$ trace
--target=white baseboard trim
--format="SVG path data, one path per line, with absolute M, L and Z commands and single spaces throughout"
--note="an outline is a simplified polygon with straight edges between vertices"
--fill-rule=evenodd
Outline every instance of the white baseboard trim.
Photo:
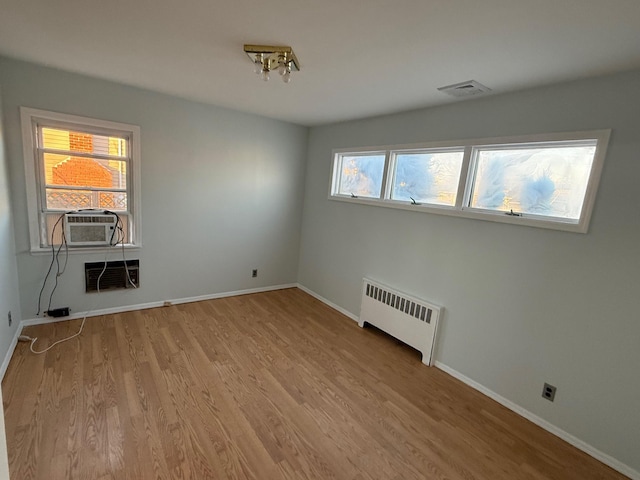
M 76 313 L 62 317 L 39 317 L 27 319 L 21 321 L 21 327 L 54 323 L 84 318 L 85 316 L 88 318 L 98 316 L 146 309 L 160 307 L 164 305 L 164 301 L 158 301 L 141 304 L 137 304 L 124 306 L 112 307 L 108 308 Z
M 310 295 L 346 316 L 356 322 L 360 321 L 358 316 L 339 306 L 330 301 L 311 290 L 298 282 L 297 287 L 302 290 L 306 293 Z
M 640 480 L 640 472 L 635 470 L 565 431 L 509 400 L 496 393 L 454 369 L 436 360 L 434 366 L 438 368 L 476 390 L 480 392 L 547 431 L 551 433 L 617 471 L 627 476 L 633 480 Z
M 22 330 L 22 324 L 20 323 L 17 327 L 13 338 L 8 349 L 4 359 L 0 367 L 0 382 L 3 380 L 11 358 L 16 347 L 18 342 L 18 338 L 21 334 Z
M 168 300 L 171 304 L 177 304 L 188 303 L 207 300 L 236 296 L 273 291 L 291 288 L 295 288 L 299 285 L 296 283 L 292 283 L 288 284 L 284 284 L 272 286 L 254 288 L 213 294 L 209 294 L 200 296 L 188 297 L 178 299 Z
M 79 312 L 68 316 L 56 318 L 48 317 L 40 317 L 22 320 L 20 324 L 22 327 L 45 324 L 84 318 L 85 316 L 90 317 L 155 308 L 170 305 L 174 305 L 208 300 L 236 296 L 258 293 L 297 287 L 296 283 L 286 284 L 225 292 L 210 294 L 157 301 L 145 303 L 98 309 L 87 312 Z
M 29 326 L 53 323 L 72 320 L 98 316 L 146 309 L 160 307 L 164 306 L 168 303 L 172 305 L 236 296 L 258 293 L 297 287 L 297 283 L 286 284 L 232 291 L 189 297 L 122 306 L 99 309 L 87 312 L 79 312 L 68 316 L 56 318 L 50 317 L 40 317 L 21 320 L 13 339 L 0 367 L 0 381 L 3 379 L 23 328 Z

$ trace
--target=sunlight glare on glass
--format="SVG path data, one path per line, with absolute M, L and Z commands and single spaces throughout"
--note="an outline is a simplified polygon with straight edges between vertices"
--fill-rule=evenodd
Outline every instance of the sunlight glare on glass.
M 341 163 L 339 190 L 337 194 L 346 195 L 353 195 L 359 197 L 379 198 L 381 193 L 383 176 L 385 161 L 385 155 L 376 154 L 372 155 L 357 155 L 341 156 Z
M 558 146 L 538 148 L 486 149 L 479 149 L 477 153 L 477 163 L 470 207 L 491 210 L 510 211 L 567 219 L 576 221 L 580 218 L 596 149 L 595 142 L 590 145 L 580 146 Z
M 433 152 L 425 152 L 402 154 L 396 155 L 396 162 L 393 186 L 391 200 L 408 201 L 412 199 L 419 203 L 425 203 L 438 205 L 455 206 L 456 198 L 464 155 L 464 151 Z

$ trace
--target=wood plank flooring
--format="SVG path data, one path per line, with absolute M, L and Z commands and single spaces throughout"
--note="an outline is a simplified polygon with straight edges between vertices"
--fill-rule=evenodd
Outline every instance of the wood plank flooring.
M 626 478 L 437 369 L 422 365 L 418 353 L 374 329 L 360 329 L 355 323 L 296 288 L 271 292 L 91 318 L 81 336 L 38 356 L 29 353 L 28 344 L 18 344 L 3 383 L 6 428 L 12 480 L 227 479 L 338 479 L 342 480 L 479 479 L 613 479 Z M 26 328 L 26 334 L 39 337 L 38 349 L 77 330 L 80 320 Z

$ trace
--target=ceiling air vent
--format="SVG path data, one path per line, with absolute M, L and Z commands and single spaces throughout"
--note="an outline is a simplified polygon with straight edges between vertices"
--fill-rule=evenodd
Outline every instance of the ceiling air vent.
M 438 90 L 449 95 L 456 97 L 467 97 L 479 95 L 486 93 L 491 91 L 491 89 L 485 86 L 474 80 L 463 82 L 438 88 Z

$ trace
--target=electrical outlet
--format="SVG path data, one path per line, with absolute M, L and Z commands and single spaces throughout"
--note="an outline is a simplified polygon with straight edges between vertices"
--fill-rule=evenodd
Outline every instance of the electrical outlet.
M 547 383 L 545 383 L 543 388 L 542 397 L 552 402 L 554 401 L 555 396 L 557 388 Z
M 12 312 L 10 311 L 8 311 L 8 325 L 11 326 L 12 324 Z
M 252 272 L 252 278 L 254 278 L 258 276 L 258 271 L 257 269 L 253 269 Z

